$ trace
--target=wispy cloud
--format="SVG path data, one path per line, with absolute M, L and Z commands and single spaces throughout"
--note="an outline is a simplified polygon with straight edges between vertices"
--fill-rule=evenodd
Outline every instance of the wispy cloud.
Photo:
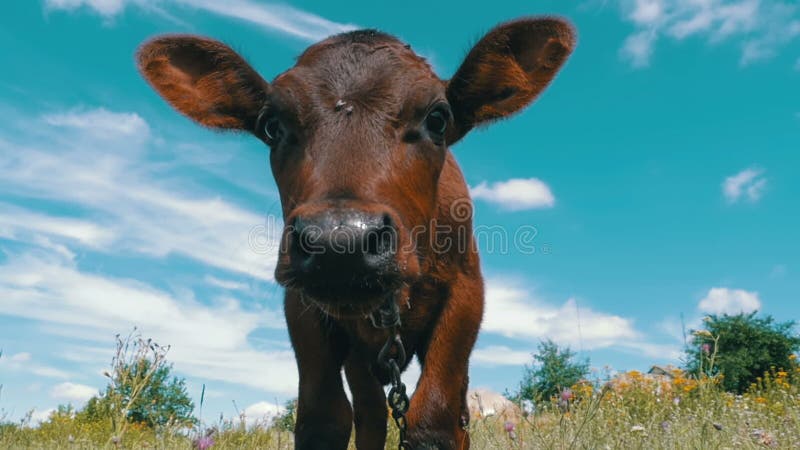
M 724 314 L 733 315 L 741 313 L 749 313 L 761 309 L 762 304 L 758 293 L 739 289 L 733 289 L 718 287 L 710 289 L 706 296 L 699 301 L 698 308 L 701 312 L 709 314 Z
M 354 29 L 355 25 L 337 23 L 305 11 L 283 4 L 273 3 L 267 4 L 250 0 L 163 0 L 161 4 L 195 9 L 242 21 L 308 41 L 318 41 L 330 35 Z M 108 20 L 122 13 L 126 7 L 136 7 L 153 11 L 153 4 L 148 0 L 45 0 L 45 7 L 50 10 L 75 10 L 86 7 Z
M 714 45 L 728 40 L 737 43 L 741 49 L 740 65 L 746 65 L 775 56 L 778 51 L 800 35 L 800 17 L 797 5 L 777 0 L 619 0 L 624 19 L 633 24 L 636 29 L 626 40 L 620 51 L 622 57 L 630 61 L 634 67 L 645 67 L 650 64 L 656 43 L 661 39 L 682 40 L 693 37 L 699 37 Z
M 98 389 L 91 386 L 69 382 L 64 382 L 53 387 L 50 392 L 51 396 L 52 397 L 59 400 L 65 400 L 74 404 L 82 404 L 87 401 L 92 397 L 98 394 Z
M 99 14 L 103 16 L 113 16 L 121 12 L 124 8 L 127 2 L 124 0 L 45 0 L 45 7 L 51 9 L 75 10 L 83 7 L 87 7 L 94 10 Z
M 266 401 L 260 401 L 247 406 L 243 411 L 244 418 L 248 426 L 269 426 L 275 418 L 285 411 L 285 407 Z
M 625 350 L 632 350 L 653 357 L 672 357 L 679 355 L 674 346 L 650 343 L 644 335 L 636 330 L 632 320 L 617 315 L 596 311 L 587 307 L 580 307 L 574 298 L 570 298 L 560 306 L 549 303 L 540 298 L 530 289 L 519 284 L 505 280 L 489 278 L 487 282 L 486 297 L 486 310 L 481 332 L 496 334 L 523 342 L 529 345 L 547 339 L 581 350 L 591 350 L 612 347 Z M 513 364 L 523 360 L 523 352 L 501 347 L 494 347 L 494 356 L 487 351 L 479 351 L 477 356 L 483 364 Z
M 50 366 L 41 364 L 35 361 L 29 352 L 20 352 L 13 355 L 0 357 L 0 370 L 13 371 L 18 371 L 37 376 L 49 378 L 66 379 L 72 375 L 67 372 Z
M 35 241 L 36 237 L 43 235 L 54 236 L 79 243 L 86 246 L 95 248 L 107 246 L 117 238 L 113 231 L 89 221 L 65 217 L 55 217 L 26 210 L 7 203 L 0 202 L 0 236 L 10 239 L 18 240 Z
M 154 138 L 134 139 L 130 137 L 148 136 L 150 127 L 136 114 L 95 109 L 47 115 L 30 121 L 49 124 L 48 133 L 36 134 L 23 129 L 15 131 L 14 142 L 0 138 L 0 177 L 4 180 L 0 193 L 61 203 L 86 212 L 81 218 L 38 213 L 19 206 L 4 208 L 0 214 L 0 234 L 32 242 L 43 238 L 64 239 L 110 253 L 133 251 L 143 255 L 158 257 L 179 254 L 210 266 L 268 281 L 272 281 L 280 222 L 242 208 L 212 194 L 199 195 L 193 182 L 177 179 L 163 181 L 163 164 L 154 164 L 146 159 L 156 143 Z
M 245 310 L 237 300 L 229 297 L 202 303 L 191 298 L 179 298 L 136 280 L 114 278 L 81 272 L 72 261 L 30 254 L 18 254 L 0 266 L 0 315 L 37 321 L 52 328 L 42 327 L 46 333 L 93 342 L 95 346 L 81 351 L 84 356 L 91 356 L 88 361 L 104 362 L 110 355 L 109 338 L 121 331 L 137 326 L 143 333 L 161 343 L 172 345 L 169 356 L 183 374 L 211 380 L 220 380 L 282 394 L 291 394 L 296 388 L 296 370 L 292 352 L 284 348 L 260 351 L 253 348 L 248 340 L 248 335 L 261 328 L 284 328 L 283 316 L 272 309 L 260 308 Z
M 484 332 L 494 333 L 513 338 L 522 338 L 536 340 L 550 338 L 558 342 L 576 347 L 580 346 L 587 349 L 611 346 L 622 341 L 638 337 L 631 321 L 622 317 L 594 311 L 588 308 L 579 309 L 575 299 L 569 299 L 560 306 L 551 305 L 543 301 L 524 288 L 498 280 L 490 279 L 487 285 L 486 311 L 483 326 Z
M 32 424 L 39 424 L 49 419 L 50 415 L 57 410 L 54 408 L 48 408 L 44 409 L 36 408 L 31 410 L 31 414 L 30 419 Z
M 514 350 L 509 347 L 505 346 L 492 345 L 475 349 L 472 354 L 471 360 L 473 364 L 482 366 L 523 365 L 532 361 L 532 356 L 531 352 L 527 351 Z
M 221 296 L 168 281 L 171 292 L 141 280 L 109 276 L 97 271 L 108 257 L 155 260 L 178 254 L 199 263 L 204 273 L 227 272 L 233 280 L 248 277 L 271 284 L 275 255 L 270 230 L 280 230 L 280 223 L 268 227 L 263 216 L 227 201 L 180 176 L 180 168 L 164 158 L 161 141 L 142 117 L 134 112 L 116 112 L 100 108 L 62 111 L 38 117 L 15 117 L 2 123 L 15 128 L 0 131 L 0 193 L 6 202 L 0 205 L 0 236 L 15 243 L 12 247 L 3 245 L 4 258 L 0 268 L 0 315 L 10 320 L 26 319 L 35 323 L 39 334 L 61 342 L 64 359 L 76 341 L 84 342 L 70 354 L 82 356 L 72 361 L 92 374 L 110 358 L 109 342 L 114 335 L 136 326 L 149 337 L 172 346 L 169 356 L 182 375 L 237 384 L 280 395 L 291 395 L 296 388 L 295 362 L 289 347 L 250 342 L 250 334 L 285 330 L 282 313 L 251 301 L 246 306 L 230 291 Z M 24 360 L 24 356 L 0 360 L 0 368 L 73 381 L 70 374 Z M 76 398 L 87 391 L 65 383 L 52 391 L 53 395 Z M 208 275 L 207 282 L 234 292 L 246 284 Z M 91 271 L 79 266 L 86 253 L 92 258 Z M 193 147 L 192 152 L 203 152 L 202 147 Z M 259 231 L 254 242 L 253 229 Z
M 515 211 L 545 208 L 552 208 L 555 204 L 555 198 L 547 184 L 536 178 L 527 179 L 511 179 L 490 184 L 484 181 L 476 186 L 470 188 L 470 194 L 475 199 L 479 199 L 494 203 L 505 209 Z
M 743 199 L 745 199 L 753 203 L 759 201 L 763 195 L 768 180 L 763 175 L 765 170 L 757 168 L 747 168 L 736 174 L 728 177 L 722 182 L 722 191 L 725 198 L 729 203 L 735 203 Z
M 44 115 L 43 119 L 46 124 L 58 127 L 75 129 L 88 136 L 97 139 L 137 139 L 146 140 L 150 135 L 150 127 L 142 117 L 135 113 L 110 111 L 104 108 L 85 110 L 76 109 L 71 111 Z
M 212 286 L 226 290 L 240 291 L 244 291 L 248 290 L 249 286 L 245 283 L 232 280 L 222 279 L 209 275 L 207 275 L 204 279 L 205 282 Z

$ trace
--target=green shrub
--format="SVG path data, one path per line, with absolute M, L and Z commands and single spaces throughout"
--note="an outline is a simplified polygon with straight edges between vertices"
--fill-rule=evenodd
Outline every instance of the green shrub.
M 758 318 L 755 312 L 749 314 L 710 316 L 704 320 L 703 329 L 694 331 L 694 342 L 686 350 L 687 361 L 686 366 L 688 372 L 696 376 L 705 375 L 711 376 L 723 374 L 722 387 L 729 392 L 743 393 L 764 374 L 775 369 L 790 369 L 793 365 L 791 357 L 800 347 L 800 338 L 793 330 L 795 322 L 791 321 L 778 323 L 770 316 Z
M 553 397 L 557 397 L 562 391 L 574 385 L 589 374 L 589 360 L 575 361 L 576 354 L 567 347 L 562 349 L 550 339 L 539 344 L 537 353 L 533 355 L 534 364 L 526 367 L 518 391 L 510 397 L 516 401 L 528 400 L 540 405 L 549 402 Z

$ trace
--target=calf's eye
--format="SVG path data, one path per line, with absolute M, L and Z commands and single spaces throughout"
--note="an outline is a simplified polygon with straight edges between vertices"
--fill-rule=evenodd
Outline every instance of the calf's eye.
M 425 119 L 425 126 L 432 138 L 436 141 L 442 141 L 443 138 L 446 131 L 449 120 L 449 111 L 444 107 L 438 107 L 431 111 Z
M 265 137 L 266 137 L 269 143 L 274 143 L 278 142 L 282 139 L 283 135 L 283 128 L 280 121 L 274 117 L 269 117 L 266 121 L 263 128 Z

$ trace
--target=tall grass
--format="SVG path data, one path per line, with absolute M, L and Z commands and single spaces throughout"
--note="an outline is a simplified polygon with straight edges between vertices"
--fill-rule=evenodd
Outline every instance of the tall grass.
M 572 385 L 568 408 L 554 400 L 532 414 L 521 414 L 517 409 L 486 417 L 474 417 L 470 426 L 472 449 L 727 449 L 800 448 L 800 366 L 785 370 L 774 369 L 762 377 L 742 396 L 722 391 L 719 377 L 688 378 L 681 371 L 675 371 L 672 377 L 653 378 L 634 371 L 603 385 L 585 382 Z M 110 420 L 84 421 L 69 408 L 63 408 L 37 427 L 29 422 L 0 425 L 0 449 L 57 449 L 137 448 L 182 449 L 200 448 L 223 449 L 291 449 L 294 442 L 284 419 L 281 425 L 248 426 L 244 416 L 189 428 L 166 427 L 151 429 L 138 424 L 128 424 L 122 440 L 113 440 L 115 427 Z M 387 448 L 396 448 L 397 435 L 390 423 Z

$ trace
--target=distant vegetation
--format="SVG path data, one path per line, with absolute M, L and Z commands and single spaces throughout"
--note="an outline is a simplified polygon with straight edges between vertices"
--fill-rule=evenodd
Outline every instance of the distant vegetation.
M 568 347 L 560 348 L 551 340 L 540 342 L 537 353 L 533 355 L 534 362 L 533 366 L 526 366 L 518 392 L 506 396 L 517 402 L 528 401 L 535 405 L 541 405 L 559 397 L 567 397 L 571 387 L 579 382 L 588 378 L 590 373 L 588 359 L 581 361 L 576 361 L 576 354 Z
M 590 372 L 587 360 L 578 360 L 570 348 L 560 348 L 550 340 L 541 343 L 516 392 L 506 394 L 518 404 L 485 417 L 475 411 L 469 430 L 474 449 L 585 449 L 604 448 L 629 449 L 735 448 L 739 449 L 800 448 L 800 366 L 797 360 L 800 338 L 793 332 L 793 322 L 777 323 L 770 317 L 748 315 L 707 317 L 686 348 L 686 362 L 683 368 L 666 367 L 650 374 L 634 371 L 618 374 Z M 133 335 L 117 339 L 117 351 L 108 375 L 109 385 L 80 410 L 64 405 L 38 426 L 31 423 L 30 414 L 21 421 L 0 423 L 0 448 L 49 448 L 280 449 L 293 449 L 292 432 L 296 402 L 287 402 L 284 414 L 271 422 L 251 426 L 243 416 L 206 423 L 197 418 L 183 380 L 171 375 L 172 367 L 166 363 L 167 348 Z M 388 448 L 396 448 L 397 433 L 390 423 Z
M 695 331 L 692 345 L 687 350 L 687 371 L 696 377 L 704 375 L 721 377 L 720 386 L 727 391 L 742 394 L 758 382 L 763 374 L 773 371 L 777 368 L 788 368 L 794 364 L 793 358 L 800 349 L 800 336 L 794 333 L 794 321 L 776 323 L 770 315 L 759 319 L 755 312 L 750 314 L 711 316 L 705 318 L 702 329 Z

